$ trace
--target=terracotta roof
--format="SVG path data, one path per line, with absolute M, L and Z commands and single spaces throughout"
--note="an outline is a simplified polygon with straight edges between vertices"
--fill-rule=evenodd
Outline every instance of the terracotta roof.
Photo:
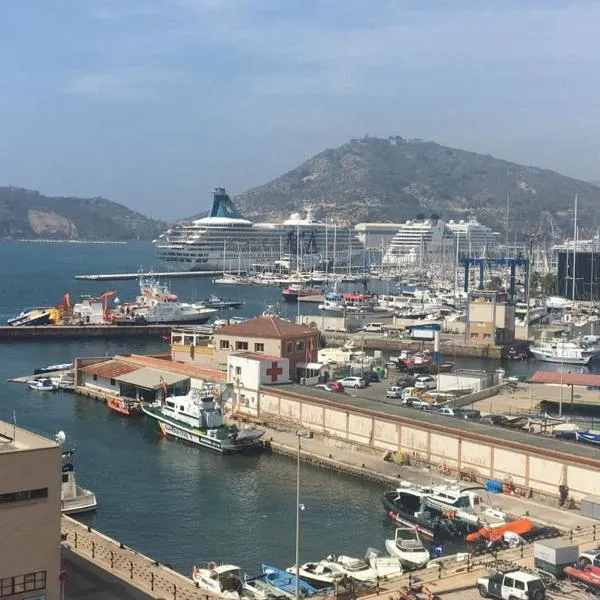
M 600 375 L 580 373 L 568 373 L 568 365 L 564 365 L 562 375 L 560 371 L 537 371 L 529 378 L 528 383 L 559 384 L 579 386 L 600 386 Z
M 80 369 L 81 372 L 93 374 L 113 379 L 132 372 L 138 369 L 139 367 L 124 362 L 119 360 L 112 359 L 96 363 L 86 366 Z
M 133 365 L 137 368 L 146 366 L 181 374 L 191 377 L 219 382 L 225 382 L 227 378 L 227 372 L 213 369 L 203 368 L 190 363 L 175 361 L 148 356 L 138 355 L 133 354 L 129 356 L 117 356 L 120 361 Z
M 225 335 L 261 338 L 280 339 L 290 337 L 306 336 L 307 334 L 315 332 L 314 330 L 306 326 L 299 325 L 273 316 L 260 316 L 240 323 L 228 325 L 215 330 L 214 335 Z
M 276 361 L 284 359 L 278 356 L 254 352 L 235 352 L 229 356 L 239 356 L 245 358 L 256 360 L 267 360 Z

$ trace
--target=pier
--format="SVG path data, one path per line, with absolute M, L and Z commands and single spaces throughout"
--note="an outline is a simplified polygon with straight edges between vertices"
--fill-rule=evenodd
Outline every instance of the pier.
M 86 325 L 82 326 L 64 325 L 47 325 L 43 326 L 23 326 L 19 327 L 7 326 L 0 326 L 0 341 L 31 340 L 77 339 L 86 338 L 111 339 L 141 337 L 156 337 L 170 334 L 172 325 L 125 325 L 121 326 L 111 325 Z
M 192 277 L 215 277 L 224 275 L 222 271 L 204 271 L 154 272 L 149 272 L 124 273 L 102 274 L 79 274 L 74 276 L 77 280 L 100 281 L 113 281 L 134 280 L 143 277 L 179 278 Z

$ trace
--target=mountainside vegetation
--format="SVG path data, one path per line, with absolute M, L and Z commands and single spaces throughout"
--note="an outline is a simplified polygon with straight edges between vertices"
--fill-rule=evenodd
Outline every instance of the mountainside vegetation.
M 580 227 L 582 235 L 598 228 L 600 212 L 600 187 L 544 169 L 520 165 L 490 156 L 443 146 L 433 142 L 392 137 L 386 139 L 366 137 L 361 139 L 354 139 L 339 147 L 323 151 L 287 173 L 261 186 L 249 190 L 234 199 L 245 217 L 255 220 L 278 220 L 308 205 L 314 207 L 316 217 L 340 223 L 379 221 L 396 222 L 434 214 L 446 219 L 465 219 L 472 217 L 498 231 L 506 231 L 507 197 L 510 197 L 509 236 L 527 237 L 540 234 L 540 223 L 556 223 L 564 235 L 571 235 L 574 195 L 579 194 Z
M 12 187 L 0 187 L 0 239 L 46 239 L 69 240 L 110 241 L 145 240 L 153 239 L 167 227 L 164 222 L 151 219 L 120 204 L 101 198 L 47 197 L 36 191 Z

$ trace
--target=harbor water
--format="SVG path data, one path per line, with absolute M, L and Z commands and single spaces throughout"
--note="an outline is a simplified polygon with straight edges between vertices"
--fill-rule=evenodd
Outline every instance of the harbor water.
M 97 514 L 80 519 L 121 542 L 189 574 L 193 565 L 215 560 L 237 564 L 250 573 L 256 573 L 262 561 L 284 567 L 294 564 L 296 462 L 279 455 L 221 456 L 159 438 L 155 424 L 147 419 L 124 419 L 109 412 L 103 404 L 62 392 L 49 394 L 31 391 L 25 386 L 5 382 L 8 378 L 31 373 L 35 367 L 71 361 L 76 356 L 108 356 L 118 353 L 152 353 L 168 351 L 168 343 L 160 338 L 118 341 L 89 340 L 0 342 L 0 418 L 50 437 L 64 429 L 68 447 L 75 448 L 78 483 L 96 492 L 99 503 Z M 0 242 L 0 321 L 18 313 L 25 307 L 58 305 L 67 290 L 75 302 L 81 294 L 97 295 L 107 289 L 115 289 L 122 300 L 133 298 L 137 292 L 136 281 L 102 282 L 73 280 L 74 274 L 90 272 L 128 272 L 155 267 L 150 244 L 77 244 Z M 369 546 L 383 549 L 385 538 L 394 536 L 380 501 L 382 487 L 307 465 L 301 466 L 301 560 L 317 560 L 332 552 L 361 556 Z M 254 315 L 281 299 L 277 287 L 214 286 L 208 278 L 172 279 L 172 290 L 186 300 L 199 300 L 212 294 L 244 300 L 246 305 L 235 314 Z M 459 358 L 458 366 L 496 369 L 498 364 Z M 513 365 L 519 374 L 532 368 L 526 364 Z

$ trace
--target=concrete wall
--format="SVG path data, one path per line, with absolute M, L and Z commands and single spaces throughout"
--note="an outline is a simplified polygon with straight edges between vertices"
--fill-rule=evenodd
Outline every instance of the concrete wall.
M 423 461 L 437 467 L 446 468 L 452 472 L 473 473 L 483 479 L 491 478 L 511 481 L 517 487 L 558 498 L 558 486 L 564 482 L 569 486 L 571 496 L 577 500 L 589 494 L 600 494 L 600 480 L 597 476 L 597 467 L 577 463 L 577 457 L 550 458 L 541 450 L 523 445 L 523 449 L 516 448 L 514 444 L 493 437 L 485 438 L 451 427 L 435 426 L 403 418 L 356 408 L 313 397 L 290 394 L 283 388 L 259 389 L 257 410 L 248 413 L 263 419 L 307 428 L 330 439 L 334 443 L 358 446 L 378 452 L 389 451 L 403 452 L 414 462 Z
M 81 380 L 79 384 L 86 387 L 98 388 L 104 391 L 113 392 L 118 394 L 120 391 L 120 386 L 118 382 L 113 379 L 116 383 L 111 383 L 111 378 L 105 377 L 98 374 L 94 380 L 94 374 L 83 372 L 81 374 Z

